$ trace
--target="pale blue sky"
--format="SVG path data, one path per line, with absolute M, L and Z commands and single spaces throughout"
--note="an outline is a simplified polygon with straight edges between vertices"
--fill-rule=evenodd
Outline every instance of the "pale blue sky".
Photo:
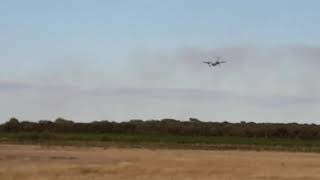
M 320 103 L 319 85 L 320 47 L 320 10 L 320 2 L 315 0 L 243 0 L 239 1 L 191 0 L 164 0 L 160 1 L 142 0 L 133 1 L 99 0 L 70 0 L 62 1 L 31 0 L 27 1 L 7 0 L 0 0 L 0 106 L 0 123 L 12 116 L 29 120 L 51 119 L 61 116 L 83 121 L 102 119 L 125 120 L 132 118 L 140 118 L 144 119 L 172 117 L 182 119 L 194 116 L 204 120 L 255 121 L 275 121 L 288 122 L 293 121 L 318 123 Z M 209 69 L 201 63 L 203 56 L 221 55 L 230 62 L 219 69 Z

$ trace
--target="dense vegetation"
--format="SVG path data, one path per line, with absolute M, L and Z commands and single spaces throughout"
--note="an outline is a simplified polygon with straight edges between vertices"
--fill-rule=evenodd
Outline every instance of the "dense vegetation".
M 113 143 L 130 145 L 146 147 L 163 147 L 209 149 L 261 149 L 305 151 L 315 151 L 320 152 L 320 125 L 310 124 L 302 124 L 292 123 L 288 124 L 272 123 L 264 123 L 242 122 L 238 123 L 220 122 L 205 122 L 192 118 L 188 121 L 180 121 L 172 119 L 154 120 L 143 121 L 141 120 L 133 120 L 126 122 L 97 121 L 89 123 L 85 123 L 75 122 L 59 118 L 53 121 L 42 120 L 38 122 L 31 122 L 25 121 L 19 122 L 17 119 L 13 118 L 0 126 L 0 141 L 11 142 L 33 142 L 74 145 L 78 143 L 103 146 Z
M 85 123 L 75 122 L 59 118 L 54 121 L 42 120 L 38 122 L 30 122 L 26 121 L 20 122 L 15 118 L 11 118 L 7 123 L 0 125 L 0 132 L 37 132 L 68 133 L 109 133 L 132 134 L 153 134 L 191 136 L 209 136 L 228 137 L 232 136 L 239 137 L 249 137 L 272 138 L 306 139 L 320 139 L 320 125 L 312 124 L 303 124 L 291 123 L 287 124 L 273 123 L 264 123 L 242 122 L 238 123 L 220 122 L 203 122 L 197 119 L 192 118 L 188 121 L 180 121 L 172 119 L 154 120 L 143 121 L 141 120 L 132 120 L 128 122 L 97 121 L 89 123 Z

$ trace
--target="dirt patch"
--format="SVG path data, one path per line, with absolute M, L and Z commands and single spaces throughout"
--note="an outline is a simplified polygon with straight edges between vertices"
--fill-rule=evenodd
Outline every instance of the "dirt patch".
M 99 148 L 46 147 L 23 145 L 0 145 L 0 179 L 6 179 L 17 180 L 21 179 L 34 180 L 46 179 L 51 180 L 60 180 L 64 179 L 73 180 L 91 179 L 95 180 L 112 179 L 116 180 L 129 179 L 145 180 L 154 179 L 173 179 L 177 180 L 182 179 L 193 179 L 242 180 L 316 180 L 320 179 L 320 154 L 310 153 L 266 152 L 246 151 L 212 151 L 190 150 L 159 150 L 137 149 L 123 149 L 111 148 L 107 149 Z

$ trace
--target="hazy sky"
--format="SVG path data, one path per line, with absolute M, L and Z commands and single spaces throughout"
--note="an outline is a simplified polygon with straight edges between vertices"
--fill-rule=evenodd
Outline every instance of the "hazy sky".
M 27 1 L 9 0 L 0 0 L 0 123 L 13 116 L 23 120 L 54 119 L 58 117 L 70 118 L 76 121 L 109 120 L 119 121 L 139 118 L 144 119 L 159 119 L 168 117 L 186 120 L 190 117 L 195 117 L 205 121 L 216 121 L 295 122 L 320 123 L 320 10 L 320 1 L 314 0 L 229 0 L 224 1 L 206 0 L 125 0 L 31 0 Z M 202 62 L 205 56 L 217 56 L 223 56 L 229 62 L 218 68 L 209 68 Z

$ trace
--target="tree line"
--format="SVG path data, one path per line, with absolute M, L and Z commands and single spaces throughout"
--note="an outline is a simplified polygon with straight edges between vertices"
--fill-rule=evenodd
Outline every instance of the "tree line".
M 238 123 L 222 122 L 204 122 L 194 118 L 190 118 L 189 121 L 182 121 L 173 119 L 151 120 L 132 120 L 125 122 L 104 121 L 84 122 L 76 122 L 60 118 L 53 121 L 47 120 L 41 120 L 37 122 L 21 121 L 15 118 L 11 118 L 10 120 L 0 125 L 0 132 L 10 133 L 21 132 L 37 132 L 60 133 L 116 133 L 139 134 L 167 134 L 193 136 L 217 136 L 228 137 L 232 136 L 241 137 L 251 137 L 274 138 L 308 139 L 320 139 L 320 125 L 312 124 L 284 123 L 263 123 L 245 122 L 243 121 Z

